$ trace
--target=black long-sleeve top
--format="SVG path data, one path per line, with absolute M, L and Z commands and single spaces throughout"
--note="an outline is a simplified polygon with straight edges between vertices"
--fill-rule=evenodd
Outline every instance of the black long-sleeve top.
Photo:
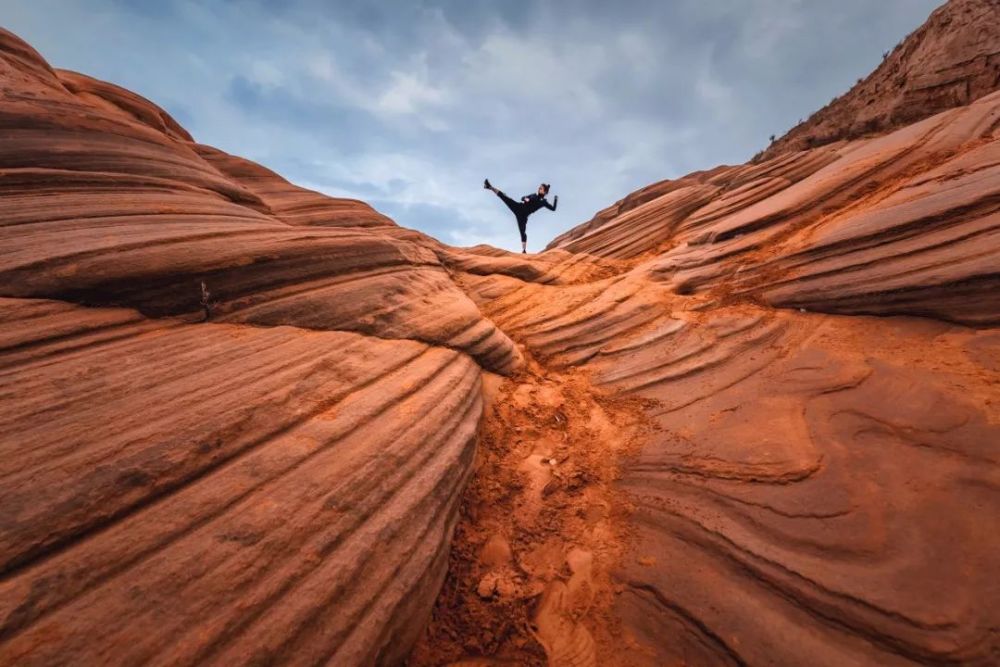
M 544 207 L 554 211 L 556 210 L 556 205 L 548 202 L 546 198 L 536 193 L 532 193 L 521 198 L 521 202 L 524 206 L 525 214 L 529 215 Z

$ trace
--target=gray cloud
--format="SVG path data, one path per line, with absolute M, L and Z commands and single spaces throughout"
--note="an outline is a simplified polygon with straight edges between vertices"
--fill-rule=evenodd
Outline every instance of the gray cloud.
M 519 241 L 507 210 L 478 186 L 486 175 L 513 195 L 532 191 L 540 180 L 550 181 L 561 199 L 558 213 L 538 212 L 529 225 L 529 247 L 538 249 L 554 236 L 641 185 L 724 163 L 741 163 L 766 144 L 768 135 L 780 134 L 871 70 L 886 50 L 919 25 L 937 3 L 933 0 L 845 0 L 834 4 L 821 0 L 649 0 L 623 3 L 459 0 L 396 2 L 293 0 L 221 3 L 103 0 L 75 4 L 47 0 L 0 0 L 4 25 L 29 41 L 56 66 L 79 70 L 133 89 L 165 107 L 201 141 L 258 161 L 307 187 L 367 200 L 400 222 L 456 244 L 488 242 L 515 249 Z

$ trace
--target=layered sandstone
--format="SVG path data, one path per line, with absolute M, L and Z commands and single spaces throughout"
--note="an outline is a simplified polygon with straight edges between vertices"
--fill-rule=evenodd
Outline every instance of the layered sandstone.
M 756 160 L 767 160 L 786 153 L 885 132 L 914 122 L 948 109 L 966 105 L 995 90 L 1000 86 L 1000 35 L 995 27 L 1000 11 L 999 0 L 951 0 L 936 10 L 921 27 L 884 54 L 883 61 L 876 70 L 829 104 L 770 145 Z
M 1000 216 L 1000 93 L 984 94 L 914 123 L 647 186 L 555 240 L 547 252 L 526 257 L 487 247 L 452 248 L 395 224 L 366 205 L 300 189 L 263 167 L 196 142 L 160 108 L 111 84 L 52 69 L 23 41 L 0 31 L 0 425 L 0 664 L 400 664 L 684 664 L 995 664 L 1000 657 L 995 517 L 1000 513 Z M 908 53 L 950 42 L 939 11 Z M 996 36 L 996 21 L 978 31 L 984 44 Z M 993 5 L 956 1 L 946 12 Z
M 699 174 L 662 185 L 634 205 L 624 206 L 556 239 L 555 248 L 639 262 L 651 276 L 679 294 L 707 293 L 720 298 L 747 298 L 777 306 L 846 313 L 927 315 L 965 324 L 998 324 L 1000 311 L 997 268 L 1000 264 L 1000 195 L 994 187 L 1000 175 L 1000 93 L 993 93 L 965 107 L 951 110 L 880 137 L 783 155 L 761 163 L 718 169 L 709 176 Z
M 459 494 L 470 469 L 480 409 L 479 368 L 465 354 L 412 341 L 388 341 L 347 332 L 148 320 L 132 310 L 84 308 L 56 301 L 3 298 L 0 382 L 4 398 L 0 536 L 0 662 L 13 665 L 98 664 L 396 663 L 406 654 L 441 583 Z
M 284 324 L 319 330 L 351 330 L 386 338 L 411 339 L 466 350 L 493 370 L 508 372 L 517 362 L 513 346 L 452 283 L 432 247 L 390 234 L 395 225 L 362 202 L 332 199 L 294 186 L 264 168 L 192 142 L 162 110 L 131 93 L 75 74 L 53 72 L 37 53 L 9 33 L 2 33 L 3 121 L 4 142 L 0 145 L 0 214 L 4 223 L 0 278 L 6 296 L 59 299 L 92 305 L 125 305 L 155 316 L 200 312 L 203 281 L 211 295 L 213 320 L 265 325 Z
M 419 633 L 444 576 L 460 494 L 470 473 L 481 408 L 481 369 L 508 374 L 521 362 L 515 347 L 451 280 L 436 245 L 406 232 L 362 202 L 338 200 L 296 187 L 267 169 L 197 143 L 161 108 L 126 90 L 74 73 L 54 70 L 22 40 L 0 30 L 0 382 L 3 386 L 0 494 L 0 664 L 16 664 L 399 663 Z

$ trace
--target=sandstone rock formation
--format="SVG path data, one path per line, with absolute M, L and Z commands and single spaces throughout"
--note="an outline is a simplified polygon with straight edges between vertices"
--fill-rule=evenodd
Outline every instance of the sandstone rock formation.
M 999 648 L 994 637 L 998 537 L 984 527 L 1000 508 L 997 462 L 1000 337 L 995 329 L 976 330 L 923 319 L 848 317 L 781 311 L 745 302 L 727 306 L 700 296 L 679 298 L 653 281 L 630 275 L 556 296 L 541 286 L 525 286 L 486 307 L 500 325 L 555 367 L 582 365 L 608 393 L 652 400 L 646 412 L 658 426 L 638 456 L 624 464 L 622 483 L 637 507 L 630 520 L 636 532 L 618 576 L 624 587 L 616 602 L 625 646 L 634 648 L 626 664 L 992 664 Z M 555 317 L 541 304 L 564 303 L 565 311 Z
M 507 371 L 517 363 L 513 346 L 452 283 L 432 248 L 389 234 L 370 233 L 367 229 L 393 229 L 396 225 L 361 202 L 335 200 L 293 186 L 268 170 L 192 142 L 166 113 L 131 93 L 74 74 L 53 72 L 37 53 L 9 33 L 1 33 L 4 137 L 0 150 L 4 255 L 0 262 L 0 277 L 6 296 L 61 299 L 92 305 L 127 305 L 154 316 L 199 312 L 202 280 L 214 298 L 213 317 L 219 321 L 291 325 L 318 330 L 347 329 L 388 338 L 414 339 L 468 351 L 492 370 Z M 438 313 L 434 318 L 420 317 L 420 311 Z
M 854 87 L 771 144 L 758 159 L 765 160 L 790 152 L 811 148 L 842 140 L 880 133 L 912 123 L 947 109 L 966 105 L 1000 87 L 1000 37 L 995 27 L 1000 7 L 998 0 L 951 0 L 932 13 L 926 23 L 884 55 L 883 62 L 871 75 L 858 81 Z
M 464 354 L 412 341 L 391 341 L 345 332 L 148 320 L 128 309 L 92 309 L 44 299 L 0 300 L 3 402 L 3 443 L 0 533 L 0 663 L 18 665 L 335 663 L 398 663 L 420 630 L 418 622 L 440 587 L 459 492 L 470 468 L 480 410 L 479 368 Z
M 433 242 L 420 243 L 362 202 L 336 200 L 295 187 L 266 169 L 198 144 L 161 109 L 126 90 L 73 73 L 53 70 L 33 49 L 8 32 L 0 31 L 0 370 L 3 399 L 0 414 L 0 664 L 239 664 L 276 662 L 398 663 L 408 652 L 442 583 L 460 493 L 469 474 L 481 411 L 480 370 L 508 373 L 520 362 L 515 347 L 452 282 Z
M 676 293 L 710 292 L 719 297 L 753 298 L 775 306 L 791 306 L 830 312 L 927 315 L 967 324 L 1000 324 L 997 280 L 1000 197 L 993 185 L 1000 174 L 1000 145 L 994 140 L 1000 127 L 1000 95 L 993 93 L 966 107 L 948 111 L 881 137 L 788 154 L 765 162 L 719 169 L 655 186 L 625 200 L 613 214 L 602 213 L 579 232 L 573 230 L 553 242 L 560 249 L 631 260 L 646 259 L 651 278 L 668 283 Z
M 115 86 L 51 68 L 24 41 L 0 31 L 0 500 L 0 664 L 376 664 L 739 665 L 996 664 L 1000 659 L 1000 537 L 992 528 L 1000 506 L 1000 92 L 972 96 L 918 122 L 865 129 L 866 135 L 654 184 L 628 196 L 531 257 L 486 247 L 452 248 L 396 225 L 361 202 L 332 199 L 294 186 L 263 167 L 197 143 L 159 107 Z M 964 13 L 996 4 L 956 0 L 900 48 L 916 77 Z M 976 44 L 995 43 L 1000 21 L 981 23 Z M 886 100 L 898 118 L 914 97 Z

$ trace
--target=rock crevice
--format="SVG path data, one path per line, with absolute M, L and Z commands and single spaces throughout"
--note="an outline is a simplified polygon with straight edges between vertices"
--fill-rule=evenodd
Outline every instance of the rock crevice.
M 1000 95 L 987 80 L 999 34 L 996 0 L 953 0 L 909 39 L 862 86 L 809 121 L 824 146 L 804 145 L 795 131 L 756 161 L 653 184 L 627 196 L 529 257 L 482 246 L 455 249 L 396 224 L 367 205 L 298 188 L 264 167 L 195 142 L 162 108 L 120 87 L 50 67 L 28 44 L 0 29 L 0 638 L 1 664 L 475 664 L 661 665 L 666 664 L 996 664 L 999 536 L 990 527 L 1000 511 Z M 908 81 L 872 108 L 886 123 L 841 122 L 894 71 Z

